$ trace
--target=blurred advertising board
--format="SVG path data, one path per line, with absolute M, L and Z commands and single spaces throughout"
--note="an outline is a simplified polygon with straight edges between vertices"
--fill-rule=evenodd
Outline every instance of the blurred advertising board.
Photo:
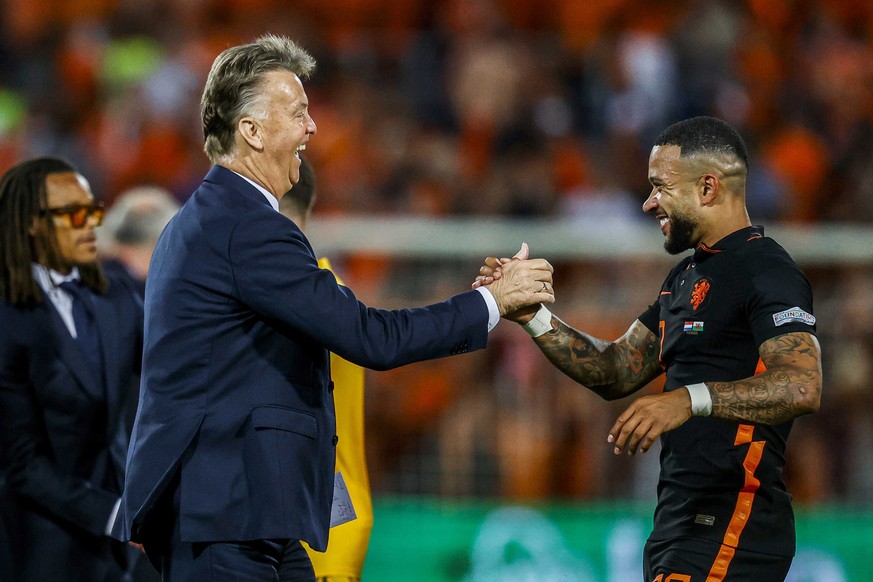
M 642 575 L 642 549 L 651 526 L 652 505 L 634 502 L 622 503 L 501 505 L 485 502 L 448 502 L 431 500 L 383 499 L 376 502 L 375 523 L 363 579 L 383 582 L 415 580 L 419 582 L 546 582 L 550 581 L 583 582 L 640 582 Z M 870 580 L 870 560 L 873 556 L 873 509 L 822 508 L 796 510 L 798 547 L 788 582 L 857 582 Z

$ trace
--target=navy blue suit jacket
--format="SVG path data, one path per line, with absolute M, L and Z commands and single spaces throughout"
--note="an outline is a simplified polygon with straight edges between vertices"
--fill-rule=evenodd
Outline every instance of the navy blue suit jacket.
M 94 307 L 103 350 L 105 391 L 48 297 L 39 305 L 25 309 L 0 301 L 0 523 L 0 538 L 6 535 L 16 574 L 7 577 L 11 580 L 103 580 L 106 571 L 119 565 L 106 563 L 113 558 L 105 531 L 113 507 L 121 493 L 129 426 L 124 426 L 125 408 L 133 405 L 131 382 L 141 365 L 142 304 L 129 288 L 113 279 L 105 295 L 94 295 Z M 7 580 L 6 572 L 0 572 L 0 579 Z
M 311 245 L 296 225 L 271 207 L 262 193 L 235 173 L 216 165 L 164 231 L 153 256 L 146 289 L 144 361 L 140 402 L 129 451 L 125 490 L 116 528 L 120 537 L 142 540 L 163 496 L 176 478 L 180 478 L 179 520 L 182 541 L 198 542 L 288 538 L 305 540 L 318 551 L 326 548 L 332 495 L 335 454 L 335 421 L 328 352 L 371 369 L 385 369 L 485 347 L 487 337 L 488 308 L 478 292 L 471 291 L 425 308 L 390 311 L 367 308 L 328 271 L 319 269 Z

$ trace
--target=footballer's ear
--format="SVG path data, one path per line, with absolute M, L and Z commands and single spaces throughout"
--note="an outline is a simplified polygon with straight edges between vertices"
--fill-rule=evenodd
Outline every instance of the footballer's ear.
M 709 206 L 716 202 L 721 192 L 723 186 L 718 176 L 713 173 L 706 173 L 699 178 L 698 183 L 698 197 L 702 206 Z

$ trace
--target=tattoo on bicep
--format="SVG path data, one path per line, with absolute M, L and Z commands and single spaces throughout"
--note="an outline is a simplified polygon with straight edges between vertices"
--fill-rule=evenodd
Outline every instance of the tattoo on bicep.
M 760 348 L 760 354 L 767 370 L 757 376 L 734 382 L 707 382 L 713 397 L 713 416 L 726 419 L 743 420 L 764 424 L 777 424 L 810 412 L 810 399 L 817 401 L 821 378 L 820 367 L 820 350 L 814 337 L 806 333 L 790 333 L 765 341 Z
M 642 324 L 636 323 L 630 330 L 620 345 L 626 348 L 628 352 L 633 354 L 633 361 L 630 355 L 624 363 L 629 366 L 633 378 L 646 378 L 647 382 L 655 375 L 659 374 L 661 370 L 661 365 L 659 357 L 660 347 L 658 337 Z

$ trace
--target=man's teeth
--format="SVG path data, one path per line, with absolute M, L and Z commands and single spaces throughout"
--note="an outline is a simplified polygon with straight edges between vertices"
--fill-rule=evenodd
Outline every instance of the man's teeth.
M 299 152 L 302 151 L 306 149 L 306 144 L 300 144 L 295 150 Z
M 669 217 L 662 217 L 659 221 L 660 225 L 663 226 L 668 222 L 669 222 Z

